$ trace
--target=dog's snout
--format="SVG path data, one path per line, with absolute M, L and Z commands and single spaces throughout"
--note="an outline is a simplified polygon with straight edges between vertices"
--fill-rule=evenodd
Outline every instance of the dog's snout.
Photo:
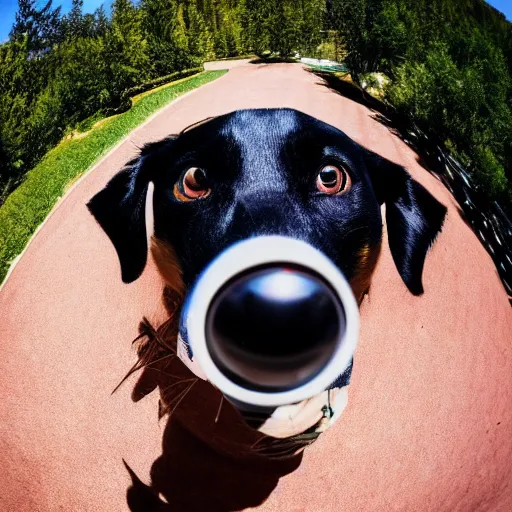
M 300 215 L 296 210 L 296 204 L 285 194 L 276 193 L 272 194 L 262 194 L 254 193 L 239 199 L 236 203 L 233 212 L 230 229 L 239 233 L 243 234 L 245 238 L 256 235 L 271 234 L 277 234 L 295 236 L 305 227 L 301 226 L 297 226 L 297 222 L 301 219 Z
M 211 357 L 222 372 L 233 381 L 251 390 L 284 391 L 296 388 L 314 378 L 324 367 L 332 356 L 345 326 L 343 307 L 337 296 L 323 280 L 305 269 L 274 266 L 247 272 L 235 278 L 222 288 L 212 302 L 207 316 L 206 327 L 206 340 Z

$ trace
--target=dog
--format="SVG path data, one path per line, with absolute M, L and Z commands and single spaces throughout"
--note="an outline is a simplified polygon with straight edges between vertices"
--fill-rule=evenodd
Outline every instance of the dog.
M 209 263 L 222 251 L 238 241 L 259 235 L 284 235 L 305 241 L 327 255 L 347 278 L 359 304 L 368 291 L 381 249 L 383 232 L 381 206 L 385 203 L 388 242 L 397 270 L 406 286 L 414 296 L 423 294 L 422 274 L 426 255 L 442 228 L 447 209 L 421 185 L 412 179 L 404 168 L 364 148 L 338 129 L 304 113 L 291 109 L 250 109 L 237 111 L 201 121 L 178 134 L 144 146 L 138 157 L 133 160 L 90 200 L 88 208 L 112 242 L 119 258 L 122 279 L 126 284 L 134 281 L 143 273 L 150 250 L 167 286 L 182 297 Z M 285 438 L 311 431 L 311 420 L 295 422 L 292 431 L 279 423 L 279 419 L 293 414 L 287 409 L 272 417 L 260 419 L 256 426 L 266 434 Z M 327 400 L 316 401 L 316 412 L 329 406 L 330 413 L 313 422 L 315 432 L 323 431 L 333 417 L 330 404 L 331 396 L 327 394 Z M 351 366 L 329 389 L 346 390 L 350 378 Z M 146 197 L 152 191 L 152 214 L 146 219 Z M 343 410 L 346 396 L 341 398 Z

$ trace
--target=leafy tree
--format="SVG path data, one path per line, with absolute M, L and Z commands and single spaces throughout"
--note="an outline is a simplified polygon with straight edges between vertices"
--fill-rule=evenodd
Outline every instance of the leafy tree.
M 329 0 L 327 21 L 329 28 L 338 30 L 348 52 L 345 61 L 356 81 L 361 82 L 365 74 L 371 72 L 384 72 L 392 79 L 387 91 L 387 99 L 404 117 L 420 125 L 422 129 L 448 145 L 472 172 L 482 189 L 495 198 L 511 189 L 508 180 L 512 173 L 512 165 L 507 157 L 512 147 L 511 25 L 502 15 L 479 0 Z
M 505 150 L 512 124 L 512 114 L 505 101 L 510 82 L 503 55 L 490 45 L 486 50 L 480 46 L 484 60 L 478 60 L 476 53 L 469 64 L 459 68 L 450 54 L 449 47 L 446 43 L 436 43 L 431 47 L 424 62 L 415 62 L 409 61 L 397 68 L 394 82 L 388 90 L 388 98 L 399 111 L 416 122 L 427 132 L 432 132 L 443 141 L 450 141 L 467 166 L 472 169 L 481 186 L 492 194 L 498 194 L 504 191 L 506 184 L 505 175 L 506 155 Z M 492 68 L 495 77 L 490 81 L 488 74 Z

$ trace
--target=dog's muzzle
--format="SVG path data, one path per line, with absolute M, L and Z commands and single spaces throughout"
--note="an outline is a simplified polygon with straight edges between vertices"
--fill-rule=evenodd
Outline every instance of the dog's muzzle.
M 359 327 L 358 307 L 349 284 L 336 266 L 322 253 L 303 241 L 281 236 L 261 236 L 242 241 L 228 248 L 215 259 L 199 277 L 187 298 L 182 313 L 180 335 L 187 354 L 182 348 L 180 358 L 187 359 L 192 370 L 213 384 L 240 409 L 263 410 L 299 403 L 327 390 L 349 367 L 356 347 Z

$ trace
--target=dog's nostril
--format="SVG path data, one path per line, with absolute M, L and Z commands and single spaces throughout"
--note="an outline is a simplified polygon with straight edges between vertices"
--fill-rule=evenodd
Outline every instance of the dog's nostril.
M 286 391 L 304 384 L 316 376 L 332 357 L 345 325 L 344 311 L 336 295 L 324 281 L 306 270 L 278 267 L 250 271 L 237 277 L 223 287 L 213 300 L 207 315 L 206 326 L 206 340 L 211 357 L 220 370 L 233 381 L 249 389 L 271 391 Z

